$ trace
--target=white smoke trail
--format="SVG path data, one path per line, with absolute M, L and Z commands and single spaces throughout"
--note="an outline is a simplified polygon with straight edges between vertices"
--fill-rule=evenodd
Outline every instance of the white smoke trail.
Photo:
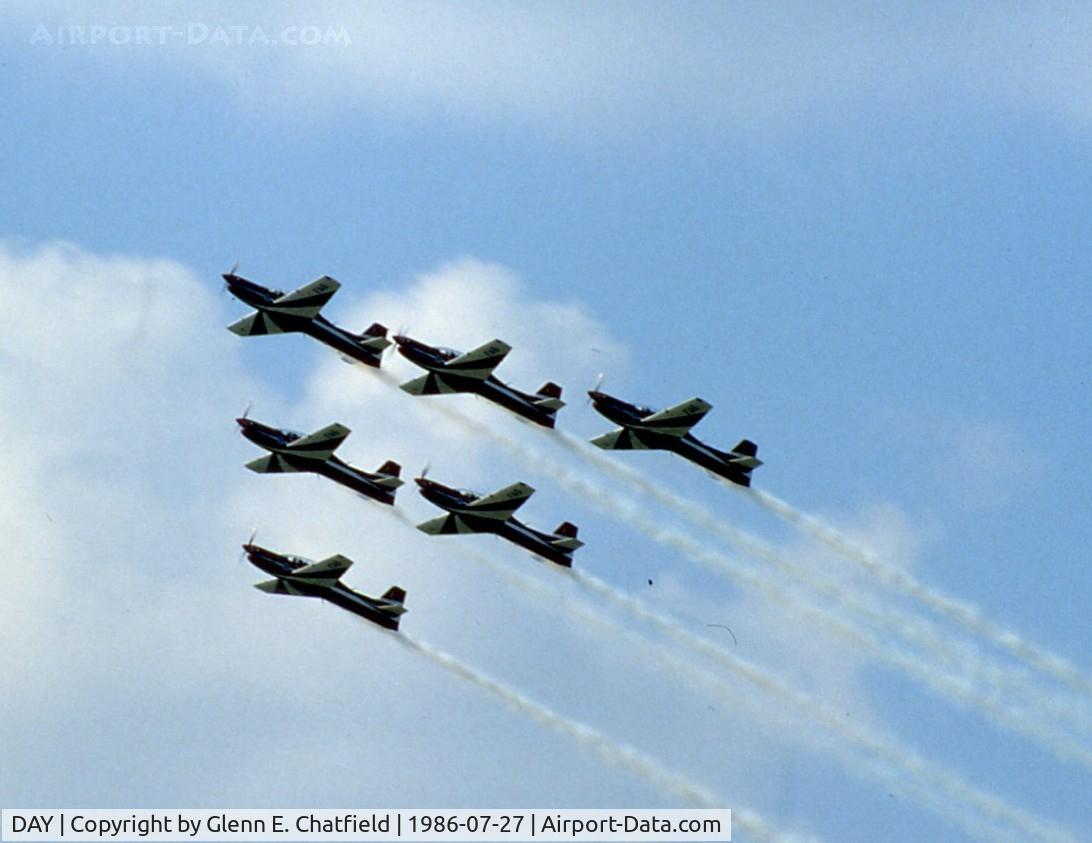
M 524 445 L 463 414 L 458 409 L 435 403 L 436 409 L 469 432 L 488 439 L 533 468 L 547 474 L 569 489 L 596 505 L 616 501 L 613 497 L 602 493 L 600 489 L 564 470 L 561 466 Z M 932 772 L 946 795 L 961 794 L 998 823 L 1015 826 L 1036 839 L 1054 841 L 1068 841 L 1073 839 L 1067 832 L 1044 823 L 1015 808 L 1009 808 L 998 798 L 988 794 L 982 794 L 949 773 L 941 770 Z M 680 501 L 641 476 L 625 468 L 615 471 L 611 461 L 601 460 L 612 467 L 612 473 L 620 474 L 627 479 L 630 474 L 637 478 L 636 485 L 649 491 L 651 495 L 678 509 Z M 612 512 L 640 529 L 647 529 L 650 522 L 646 519 L 631 520 L 631 514 L 623 506 Z M 925 762 L 907 751 L 896 755 L 901 755 L 904 766 L 909 765 L 909 769 L 919 769 Z M 873 751 L 882 750 L 884 745 L 873 738 L 858 741 Z M 676 624 L 674 638 L 681 633 L 690 636 L 690 644 L 693 648 L 696 642 L 703 642 L 706 647 L 713 647 L 703 640 L 683 631 Z M 950 818 L 966 827 L 969 822 L 977 828 L 976 821 L 958 815 Z M 995 829 L 988 835 L 993 839 L 1011 839 L 1010 835 Z M 565 434 L 559 434 L 559 441 L 565 441 L 571 448 L 573 442 L 584 444 Z M 873 646 L 881 656 L 889 651 L 873 639 Z M 832 715 L 834 724 L 844 725 L 836 715 Z M 787 686 L 782 687 L 790 694 L 800 694 Z M 649 536 L 663 541 L 665 534 Z M 580 452 L 587 454 L 587 449 L 581 447 Z M 929 670 L 923 670 L 924 677 L 929 675 Z M 941 804 L 935 810 L 944 810 Z M 728 558 L 717 554 L 722 559 Z
M 678 642 L 721 663 L 763 690 L 793 705 L 798 711 L 876 756 L 925 782 L 930 787 L 920 791 L 932 810 L 957 823 L 970 833 L 996 840 L 1025 840 L 1029 838 L 1057 843 L 1076 841 L 1068 831 L 1032 816 L 994 795 L 980 790 L 954 774 L 937 767 L 891 739 L 883 739 L 848 721 L 804 692 L 790 686 L 778 677 L 690 632 L 673 620 L 650 609 L 641 602 L 585 572 L 571 571 L 571 576 L 584 586 L 608 599 L 634 616 L 650 623 Z M 994 824 L 988 826 L 981 818 L 952 810 L 952 799 L 958 799 L 978 812 Z
M 1092 713 L 1088 701 L 1048 691 L 1026 673 L 997 664 L 969 642 L 961 644 L 922 619 L 889 604 L 877 605 L 864 591 L 850 592 L 844 583 L 825 581 L 810 568 L 795 565 L 761 539 L 724 523 L 697 502 L 679 496 L 632 469 L 611 460 L 576 437 L 555 430 L 557 442 L 684 516 L 691 522 L 721 538 L 741 552 L 773 564 L 793 581 L 805 582 L 816 591 L 931 652 L 935 658 L 961 667 L 964 675 L 974 677 L 974 685 L 988 684 L 977 696 L 996 710 L 998 700 L 1011 700 L 1017 692 L 1028 701 L 1021 710 L 1007 716 L 1008 727 L 1035 733 L 1030 735 L 1061 758 L 1068 758 L 1092 767 L 1092 751 L 1073 744 L 1070 735 L 1059 728 L 1059 717 L 1071 722 L 1086 737 L 1092 733 Z M 939 594 L 918 583 L 910 574 L 872 557 L 863 555 L 853 561 L 870 560 L 878 577 L 906 591 L 933 608 Z M 844 555 L 857 547 L 814 519 L 799 514 L 800 522 Z M 953 611 L 963 612 L 965 619 L 975 618 L 982 629 L 993 626 L 997 636 L 1015 636 L 981 617 L 974 608 L 945 597 Z M 694 559 L 704 564 L 716 557 L 702 551 L 700 545 L 692 543 L 705 559 Z M 778 500 L 761 491 L 749 490 L 769 503 Z M 738 577 L 739 564 L 732 564 L 725 573 Z M 783 512 L 795 512 L 786 503 L 776 502 Z M 726 484 L 739 491 L 747 492 L 734 484 Z M 1038 717 L 1038 725 L 1027 722 Z
M 888 585 L 917 600 L 939 614 L 989 640 L 1033 668 L 1062 682 L 1083 695 L 1092 695 L 1092 680 L 1069 661 L 1024 638 L 1018 633 L 984 617 L 978 607 L 952 597 L 940 590 L 926 585 L 911 574 L 878 558 L 871 550 L 862 547 L 816 517 L 799 510 L 768 492 L 753 489 L 748 493 L 757 503 L 802 532 L 819 540 L 843 556 L 861 565 Z
M 449 653 L 403 634 L 394 634 L 394 638 L 404 646 L 471 684 L 491 693 L 508 705 L 544 725 L 579 742 L 592 750 L 607 763 L 621 767 L 693 805 L 706 808 L 725 808 L 725 801 L 704 787 L 666 769 L 655 760 L 628 745 L 617 743 L 592 727 L 562 715 L 506 685 L 466 664 Z M 753 810 L 734 808 L 732 824 L 738 826 L 756 839 L 773 843 L 800 843 L 815 839 L 777 830 Z
M 1062 705 L 1036 686 L 1024 684 L 1021 689 L 1029 704 L 1004 691 L 1008 685 L 1018 685 L 1018 675 L 987 663 L 983 657 L 966 646 L 957 649 L 939 633 L 930 635 L 919 620 L 901 615 L 892 607 L 869 607 L 863 598 L 824 583 L 818 586 L 829 596 L 848 607 L 866 613 L 873 621 L 932 649 L 935 661 L 925 660 L 887 640 L 881 640 L 852 621 L 819 606 L 775 582 L 769 574 L 709 548 L 676 530 L 663 528 L 657 518 L 644 511 L 633 502 L 606 491 L 535 450 L 486 427 L 454 409 L 444 407 L 444 414 L 469 431 L 488 438 L 535 470 L 544 473 L 594 507 L 626 523 L 659 544 L 673 548 L 699 564 L 736 582 L 741 582 L 791 611 L 805 612 L 842 637 L 868 649 L 874 656 L 895 666 L 945 698 L 975 710 L 1005 730 L 1024 735 L 1053 753 L 1058 759 L 1078 761 L 1092 769 L 1092 752 L 1061 730 L 1053 720 L 1039 713 Z M 772 550 L 756 539 L 749 543 L 753 553 L 781 566 L 784 561 Z M 954 674 L 942 663 L 948 659 L 965 666 L 964 675 Z M 1001 687 L 982 689 L 981 681 L 1003 682 Z M 801 576 L 794 568 L 791 575 Z
M 804 729 L 801 734 L 806 741 L 836 752 L 858 776 L 876 780 L 883 786 L 973 834 L 993 840 L 1013 840 L 1007 826 L 997 827 L 1000 798 L 980 791 L 916 755 L 892 737 L 875 734 L 864 727 L 848 724 L 834 711 L 807 694 L 789 686 L 786 681 L 748 661 L 728 653 L 692 633 L 671 618 L 648 609 L 644 604 L 586 573 L 549 567 L 574 578 L 581 586 L 603 596 L 640 621 L 647 622 L 693 652 L 715 659 L 753 687 L 792 707 L 795 712 L 818 724 L 822 729 Z M 744 705 L 758 717 L 769 717 L 768 709 L 723 679 L 681 659 L 663 646 L 641 650 L 652 653 L 671 670 L 685 671 L 734 705 Z M 556 593 L 534 578 L 460 544 L 459 552 L 505 577 L 522 591 L 540 595 Z M 562 608 L 583 622 L 590 622 L 633 636 L 635 632 L 581 603 L 566 600 Z M 1058 832 L 1053 839 L 1063 841 L 1065 832 Z M 1033 826 L 1039 822 L 1029 817 L 1025 823 Z M 988 807 L 986 818 L 981 816 L 983 804 Z M 962 807 L 952 794 L 964 799 Z M 963 810 L 975 812 L 970 817 Z

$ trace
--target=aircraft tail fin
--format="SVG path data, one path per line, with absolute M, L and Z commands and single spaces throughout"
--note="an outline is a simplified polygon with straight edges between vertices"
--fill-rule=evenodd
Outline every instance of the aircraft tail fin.
M 403 605 L 406 597 L 406 593 L 404 589 L 398 586 L 393 586 L 382 595 L 382 599 Z
M 405 482 L 400 479 L 401 467 L 398 463 L 392 460 L 388 460 L 377 470 L 378 477 L 373 481 L 378 485 L 384 488 L 393 490 L 399 488 Z
M 406 596 L 405 590 L 398 586 L 393 586 L 384 593 L 377 608 L 377 609 L 390 617 L 396 630 L 400 621 L 400 616 L 405 613 L 404 603 Z
M 563 550 L 574 551 L 585 544 L 577 538 L 578 532 L 577 526 L 567 521 L 559 525 L 554 531 L 555 539 L 550 543 Z
M 379 323 L 374 323 L 363 332 L 359 345 L 375 351 L 382 351 L 389 347 L 392 343 L 387 337 L 388 331 L 387 327 Z
M 732 450 L 731 455 L 733 463 L 745 469 L 749 472 L 763 464 L 757 457 L 757 445 L 752 441 L 745 439 L 739 442 Z
M 565 406 L 565 402 L 561 400 L 562 388 L 553 382 L 546 382 L 536 393 L 537 399 L 535 402 L 536 406 L 555 412 Z

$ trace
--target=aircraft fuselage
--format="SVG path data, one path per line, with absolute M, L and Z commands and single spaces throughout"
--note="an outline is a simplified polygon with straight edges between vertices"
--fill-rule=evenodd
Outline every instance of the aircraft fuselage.
M 304 333 L 353 360 L 378 369 L 381 363 L 381 352 L 359 345 L 367 338 L 338 327 L 319 314 L 312 318 L 273 311 L 269 308 L 284 292 L 268 288 L 234 274 L 224 274 L 223 278 L 231 294 L 244 303 L 256 309 L 274 313 L 277 325 L 283 332 L 299 332 Z
M 690 433 L 680 436 L 672 436 L 648 429 L 643 423 L 643 419 L 654 412 L 651 408 L 638 406 L 598 391 L 590 391 L 590 395 L 595 409 L 606 418 L 628 430 L 638 431 L 640 435 L 640 448 L 652 450 L 665 450 L 673 452 L 718 476 L 738 485 L 749 487 L 752 481 L 747 473 L 731 462 L 731 455 L 709 446 Z
M 250 562 L 261 570 L 277 579 L 277 589 L 273 593 L 320 598 L 328 601 L 339 607 L 390 630 L 398 630 L 398 618 L 378 610 L 376 602 L 367 596 L 348 587 L 339 581 L 329 586 L 289 578 L 292 573 L 309 563 L 299 558 L 280 554 L 252 544 L 246 544 L 244 549 Z
M 493 533 L 529 551 L 535 555 L 564 567 L 572 567 L 572 552 L 556 547 L 550 542 L 557 537 L 531 527 L 511 515 L 505 520 L 483 517 L 468 506 L 480 496 L 467 490 L 459 490 L 419 477 L 416 482 L 423 497 L 435 505 L 454 514 L 467 518 L 474 526 L 474 532 L 484 532 Z
M 295 455 L 287 446 L 301 435 L 295 432 L 278 429 L 250 419 L 240 418 L 237 422 L 244 437 L 265 450 L 278 454 L 280 458 L 298 471 L 318 474 L 363 495 L 386 505 L 393 505 L 395 501 L 394 491 L 383 487 L 372 481 L 372 475 L 348 464 L 334 455 L 322 460 Z
M 459 356 L 457 351 L 431 346 L 406 336 L 394 336 L 399 353 L 409 361 L 435 375 L 442 375 L 446 385 L 439 388 L 439 392 L 462 392 L 473 393 L 502 407 L 529 421 L 551 429 L 556 426 L 556 412 L 541 408 L 534 403 L 543 397 L 532 395 L 507 385 L 491 374 L 484 379 L 464 376 L 444 367 L 449 361 Z

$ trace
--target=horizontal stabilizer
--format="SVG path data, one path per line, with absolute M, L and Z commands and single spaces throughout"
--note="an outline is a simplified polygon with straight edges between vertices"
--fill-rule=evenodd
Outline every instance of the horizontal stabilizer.
M 323 276 L 297 290 L 280 297 L 266 307 L 271 311 L 304 318 L 313 318 L 318 315 L 321 309 L 337 291 L 340 286 L 339 282 L 328 276 Z
M 298 438 L 287 444 L 286 449 L 296 456 L 315 459 L 323 461 L 329 458 L 351 432 L 349 428 L 339 423 L 332 423 L 310 434 Z
M 712 405 L 699 398 L 693 398 L 682 403 L 644 417 L 640 422 L 641 427 L 670 436 L 682 437 L 712 409 Z
M 518 482 L 495 492 L 477 499 L 468 505 L 467 510 L 477 516 L 505 521 L 536 491 L 526 483 Z
M 477 348 L 462 354 L 447 362 L 444 367 L 446 370 L 464 377 L 484 380 L 489 377 L 493 370 L 500 364 L 511 349 L 509 345 L 501 340 L 495 339 Z
M 750 471 L 762 465 L 762 461 L 757 458 L 757 446 L 754 442 L 744 439 L 733 448 L 730 457 L 733 464 L 744 468 Z
M 563 522 L 554 532 L 554 536 L 558 537 L 550 541 L 553 546 L 564 550 L 573 551 L 583 546 L 584 543 L 577 538 L 577 527 L 569 522 Z
M 383 325 L 379 323 L 374 323 L 364 331 L 359 344 L 363 347 L 379 352 L 383 351 L 392 344 L 387 338 L 388 329 Z
M 358 344 L 363 347 L 376 352 L 381 352 L 390 346 L 392 343 L 384 337 L 376 337 L 374 338 L 363 338 Z
M 284 578 L 320 585 L 331 586 L 353 565 L 352 560 L 338 554 L 295 570 Z
M 405 590 L 397 586 L 393 586 L 384 593 L 377 608 L 384 613 L 397 617 L 406 612 L 404 605 L 406 594 Z
M 377 474 L 372 481 L 377 485 L 387 489 L 393 490 L 399 488 L 405 482 L 400 479 L 401 466 L 394 461 L 388 460 L 378 469 Z
M 285 332 L 270 314 L 259 311 L 247 316 L 229 325 L 228 330 L 242 337 L 262 335 L 279 334 Z
M 562 391 L 560 386 L 551 382 L 547 382 L 536 392 L 537 400 L 534 402 L 537 407 L 555 412 L 559 410 L 565 406 L 565 402 L 561 400 Z
M 288 473 L 297 472 L 305 470 L 297 467 L 288 460 L 278 454 L 271 454 L 253 460 L 245 464 L 245 467 L 257 473 Z

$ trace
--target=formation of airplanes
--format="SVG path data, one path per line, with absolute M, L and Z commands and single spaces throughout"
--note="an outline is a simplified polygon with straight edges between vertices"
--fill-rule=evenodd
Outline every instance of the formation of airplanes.
M 698 396 L 659 411 L 611 396 L 597 387 L 587 393 L 594 409 L 619 427 L 589 440 L 604 450 L 667 450 L 719 477 L 749 488 L 753 470 L 762 465 L 755 442 L 745 438 L 729 450 L 720 450 L 696 438 L 691 431 L 713 407 Z M 494 339 L 466 352 L 428 344 L 400 333 L 392 336 L 397 352 L 426 373 L 400 385 L 410 396 L 473 393 L 535 424 L 554 429 L 558 411 L 565 406 L 560 385 L 548 381 L 532 395 L 500 381 L 493 373 L 512 349 L 504 340 Z M 338 352 L 346 360 L 379 369 L 384 351 L 393 345 L 385 326 L 375 322 L 360 335 L 340 328 L 320 313 L 341 285 L 326 275 L 290 293 L 268 288 L 237 275 L 234 269 L 222 276 L 229 292 L 255 311 L 227 327 L 242 337 L 287 333 L 303 333 Z M 529 526 L 513 516 L 536 491 L 521 481 L 485 495 L 433 481 L 424 475 L 414 478 L 420 495 L 446 513 L 416 525 L 427 535 L 494 534 L 560 567 L 571 568 L 574 552 L 583 545 L 575 525 L 565 520 L 551 534 Z M 246 414 L 236 420 L 242 436 L 269 453 L 247 463 L 245 467 L 262 474 L 305 472 L 320 475 L 380 504 L 394 505 L 397 490 L 403 485 L 400 464 L 389 459 L 373 473 L 353 466 L 333 454 L 350 434 L 349 428 L 335 421 L 309 435 L 278 428 L 248 418 Z M 397 630 L 404 610 L 405 591 L 396 585 L 377 598 L 353 590 L 340 581 L 353 562 L 340 554 L 317 562 L 260 547 L 252 541 L 242 546 L 250 562 L 273 578 L 255 586 L 268 593 L 319 597 L 387 629 Z

